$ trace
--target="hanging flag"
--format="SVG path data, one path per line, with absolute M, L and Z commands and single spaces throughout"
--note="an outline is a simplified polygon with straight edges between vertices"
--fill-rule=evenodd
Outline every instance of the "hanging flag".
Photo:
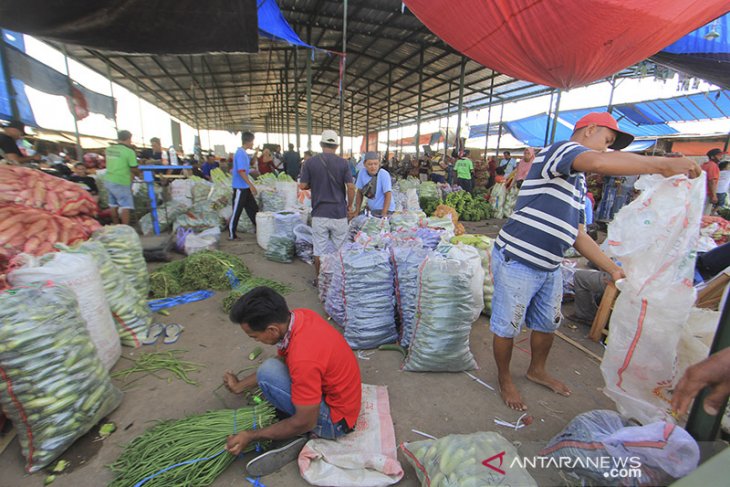
M 89 113 L 88 104 L 86 99 L 84 95 L 80 90 L 75 87 L 71 87 L 71 95 L 66 96 L 67 102 L 69 106 L 70 112 L 75 113 L 75 117 L 77 121 L 88 117 Z

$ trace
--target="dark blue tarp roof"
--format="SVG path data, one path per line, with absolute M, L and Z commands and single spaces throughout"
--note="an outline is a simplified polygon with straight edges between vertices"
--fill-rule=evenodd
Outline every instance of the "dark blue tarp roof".
M 268 38 L 284 41 L 290 44 L 310 48 L 312 47 L 302 41 L 291 27 L 283 16 L 275 0 L 258 0 L 257 4 L 258 18 L 259 35 Z

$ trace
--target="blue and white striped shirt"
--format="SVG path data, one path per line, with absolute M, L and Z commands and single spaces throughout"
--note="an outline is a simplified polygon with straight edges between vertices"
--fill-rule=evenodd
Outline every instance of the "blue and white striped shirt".
M 566 141 L 556 143 L 544 149 L 536 156 L 526 179 L 520 189 L 514 212 L 501 230 L 496 241 L 497 246 L 504 249 L 506 255 L 532 267 L 544 270 L 553 270 L 558 268 L 567 249 L 574 244 L 577 237 L 579 224 L 585 224 L 585 203 L 586 185 L 583 173 L 573 171 L 573 163 L 576 157 L 589 149 L 574 142 Z

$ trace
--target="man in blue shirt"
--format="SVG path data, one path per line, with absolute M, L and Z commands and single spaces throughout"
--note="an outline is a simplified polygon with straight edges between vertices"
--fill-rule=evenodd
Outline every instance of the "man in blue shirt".
M 617 151 L 632 143 L 633 136 L 622 132 L 610 113 L 589 113 L 577 122 L 571 140 L 558 142 L 542 150 L 536 158 L 519 192 L 515 210 L 498 235 L 492 254 L 492 271 L 495 287 L 490 324 L 501 395 L 506 405 L 515 410 L 527 409 L 513 381 L 509 368 L 514 339 L 525 324 L 530 330 L 531 361 L 526 376 L 528 380 L 547 387 L 557 393 L 566 396 L 572 392 L 565 384 L 547 373 L 546 362 L 555 332 L 561 321 L 562 282 L 560 264 L 567 249 L 571 246 L 615 280 L 625 277 L 620 267 L 605 255 L 585 231 L 585 173 L 612 175 L 660 174 L 666 177 L 681 174 L 696 177 L 702 173 L 697 163 L 687 158 L 646 157 Z
M 236 232 L 241 214 L 244 209 L 252 223 L 256 225 L 256 215 L 258 208 L 255 198 L 257 191 L 255 187 L 249 178 L 248 173 L 250 169 L 250 159 L 245 150 L 253 148 L 254 138 L 254 134 L 250 132 L 243 132 L 242 137 L 242 147 L 239 147 L 234 156 L 232 171 L 231 170 L 233 194 L 232 204 L 233 210 L 231 218 L 229 222 L 229 240 L 234 240 L 238 238 Z
M 359 213 L 364 198 L 368 198 L 368 206 L 373 216 L 379 217 L 391 215 L 395 210 L 395 203 L 392 197 L 392 183 L 390 174 L 384 169 L 380 167 L 380 160 L 376 152 L 367 152 L 364 157 L 364 170 L 359 171 L 356 182 L 357 192 L 356 208 L 355 212 Z M 363 191 L 373 178 L 377 178 L 371 195 L 366 195 Z
M 206 162 L 202 163 L 201 170 L 205 179 L 210 180 L 211 178 L 211 171 L 219 167 L 219 163 L 216 160 L 213 154 L 209 153 L 206 158 Z

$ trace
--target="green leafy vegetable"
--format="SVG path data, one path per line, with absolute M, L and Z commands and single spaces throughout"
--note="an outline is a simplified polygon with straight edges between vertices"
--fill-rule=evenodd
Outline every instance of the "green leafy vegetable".
M 230 294 L 223 299 L 223 308 L 226 313 L 229 313 L 234 303 L 242 296 L 251 290 L 257 287 L 262 286 L 270 287 L 282 295 L 289 293 L 292 289 L 290 285 L 264 278 L 252 277 L 244 282 L 234 290 L 229 293 Z

